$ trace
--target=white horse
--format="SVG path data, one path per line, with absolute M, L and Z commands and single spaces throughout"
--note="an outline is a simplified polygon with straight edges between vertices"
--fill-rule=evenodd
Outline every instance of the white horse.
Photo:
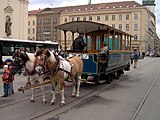
M 35 84 L 37 82 L 43 82 L 44 78 L 43 74 L 42 76 L 39 76 L 38 73 L 37 75 L 35 71 L 36 61 L 35 55 L 32 53 L 20 53 L 20 56 L 21 62 L 25 67 L 25 73 L 27 74 L 28 78 L 27 84 Z M 42 96 L 43 96 L 42 103 L 46 103 L 46 99 L 44 91 L 44 86 L 41 86 Z M 32 93 L 31 102 L 35 102 L 35 88 L 32 88 Z
M 57 84 L 60 85 L 61 95 L 61 104 L 65 104 L 64 91 L 63 82 L 68 79 L 72 80 L 73 86 L 72 96 L 77 97 L 79 97 L 80 90 L 79 92 L 81 76 L 83 68 L 83 63 L 82 59 L 76 56 L 73 57 L 66 60 L 59 56 L 55 53 L 52 52 L 48 50 L 42 50 L 37 54 L 41 57 L 38 60 L 38 66 L 36 66 L 36 70 L 39 74 L 40 73 L 43 71 L 48 71 L 48 75 L 49 75 L 53 85 L 53 91 L 52 102 L 56 101 L 55 100 L 55 81 L 61 81 L 62 84 Z

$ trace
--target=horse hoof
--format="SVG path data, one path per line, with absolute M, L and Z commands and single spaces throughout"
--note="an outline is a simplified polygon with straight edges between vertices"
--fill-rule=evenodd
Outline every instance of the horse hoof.
M 50 105 L 54 105 L 55 103 L 56 102 L 51 102 Z
M 80 96 L 75 96 L 76 99 L 80 98 L 78 97 Z
M 34 100 L 30 100 L 31 103 L 34 103 L 36 101 Z
M 71 97 L 75 97 L 75 94 L 72 94 Z
M 48 102 L 46 101 L 42 101 L 42 104 L 46 104 Z
M 56 95 L 59 95 L 59 93 L 56 93 Z
M 60 107 L 65 106 L 65 103 L 62 103 L 61 102 Z

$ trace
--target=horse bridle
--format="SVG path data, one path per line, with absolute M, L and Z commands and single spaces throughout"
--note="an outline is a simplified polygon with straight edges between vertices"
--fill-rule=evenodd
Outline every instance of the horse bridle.
M 37 62 L 36 66 L 41 66 L 44 71 L 45 72 L 39 73 L 38 72 L 39 75 L 46 74 L 48 75 L 46 76 L 53 76 L 58 72 L 60 64 L 60 60 L 58 56 L 58 54 L 57 56 L 54 52 L 55 59 L 56 57 L 56 62 L 54 63 L 52 68 L 50 69 L 47 68 L 47 64 L 49 60 L 50 59 L 46 59 L 48 58 L 47 55 L 43 54 L 41 54 L 40 58 L 37 58 L 44 61 L 42 62 L 45 64 L 40 64 L 39 60 Z M 43 55 L 43 59 L 42 57 Z

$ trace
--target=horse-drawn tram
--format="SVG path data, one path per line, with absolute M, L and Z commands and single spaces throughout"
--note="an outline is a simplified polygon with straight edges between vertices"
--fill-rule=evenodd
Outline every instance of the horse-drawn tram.
M 60 29 L 64 32 L 64 57 L 68 57 L 72 54 L 81 54 L 82 56 L 83 62 L 84 64 L 82 77 L 86 79 L 86 82 L 92 82 L 88 80 L 88 76 L 92 76 L 92 81 L 97 82 L 101 80 L 105 80 L 106 82 L 110 83 L 113 77 L 118 78 L 122 73 L 123 75 L 123 70 L 129 70 L 130 68 L 130 63 L 131 43 L 131 39 L 133 36 L 129 34 L 104 24 L 88 21 L 76 21 L 72 22 L 68 22 L 60 25 L 56 27 Z M 74 41 L 74 35 L 78 33 L 82 33 L 84 34 L 84 38 L 83 38 L 86 44 L 85 48 L 82 52 L 78 52 L 73 50 L 68 50 L 67 45 L 67 38 L 72 38 L 72 41 Z M 102 52 L 102 50 L 103 44 L 107 44 L 108 49 L 107 52 Z

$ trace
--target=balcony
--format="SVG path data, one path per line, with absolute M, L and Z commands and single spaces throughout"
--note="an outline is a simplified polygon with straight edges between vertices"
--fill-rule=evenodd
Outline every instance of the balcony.
M 50 35 L 52 33 L 50 32 L 46 32 L 48 31 L 42 33 L 45 35 Z

